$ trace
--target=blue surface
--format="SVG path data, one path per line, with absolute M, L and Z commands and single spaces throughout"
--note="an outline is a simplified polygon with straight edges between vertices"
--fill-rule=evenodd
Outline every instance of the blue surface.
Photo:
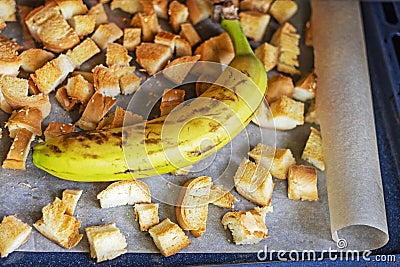
M 386 255 L 385 261 L 381 262 L 374 256 L 365 261 L 351 261 L 339 260 L 333 261 L 328 258 L 322 261 L 278 262 L 259 262 L 256 254 L 179 254 L 166 258 L 158 254 L 126 254 L 114 260 L 98 264 L 90 258 L 88 253 L 30 253 L 14 252 L 5 259 L 0 259 L 0 266 L 84 266 L 88 265 L 105 266 L 145 266 L 154 265 L 175 266 L 192 265 L 237 264 L 251 262 L 261 266 L 273 266 L 280 265 L 301 266 L 307 265 L 320 266 L 334 265 L 347 266 L 400 266 L 400 226 L 398 222 L 400 217 L 400 106 L 400 65 L 396 58 L 395 50 L 392 41 L 394 35 L 399 35 L 400 25 L 399 21 L 393 23 L 391 19 L 386 19 L 382 4 L 377 2 L 362 2 L 362 8 L 364 19 L 366 40 L 370 71 L 379 151 L 389 229 L 390 240 L 386 246 L 373 252 L 373 255 Z M 398 18 L 400 17 L 400 3 L 393 4 Z M 275 256 L 274 261 L 279 260 Z

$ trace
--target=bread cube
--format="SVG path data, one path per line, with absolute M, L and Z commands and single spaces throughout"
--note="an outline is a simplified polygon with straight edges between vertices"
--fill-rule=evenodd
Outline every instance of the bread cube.
M 265 125 L 271 128 L 275 128 L 274 127 L 278 130 L 287 130 L 294 129 L 296 126 L 304 124 L 304 103 L 296 101 L 286 96 L 282 96 L 280 99 L 272 103 L 271 103 L 270 107 L 272 115 L 272 118 L 269 118 L 268 123 Z
M 251 150 L 248 154 L 251 158 L 255 160 L 256 163 L 265 168 L 276 178 L 282 179 L 286 179 L 289 167 L 295 165 L 296 163 L 295 159 L 290 149 L 276 148 L 259 143 L 258 145 Z
M 302 101 L 304 102 L 312 99 L 316 97 L 315 96 L 317 85 L 317 77 L 315 73 L 316 72 L 311 72 L 297 82 L 296 83 L 293 94 L 293 98 L 297 100 Z
M 291 0 L 275 0 L 272 4 L 270 8 L 269 13 L 281 24 L 287 21 L 296 13 L 298 8 L 296 2 Z
M 79 68 L 83 63 L 90 59 L 95 55 L 101 52 L 101 51 L 94 41 L 90 38 L 87 38 L 71 50 L 66 53 L 66 54 L 72 62 L 75 69 Z
M 200 55 L 200 61 L 208 61 L 217 62 L 223 64 L 229 64 L 235 56 L 232 42 L 228 34 L 225 32 L 217 36 L 211 38 L 205 41 L 196 49 L 194 54 Z
M 90 226 L 85 228 L 85 230 L 90 247 L 90 254 L 91 258 L 97 258 L 97 262 L 114 259 L 127 252 L 126 248 L 127 246 L 126 239 L 117 227 L 116 228 L 116 223 L 112 222 L 107 224 L 99 226 Z
M 177 57 L 190 56 L 192 55 L 192 50 L 189 42 L 186 40 L 182 38 L 177 38 L 175 41 L 175 53 Z
M 91 38 L 102 50 L 106 48 L 108 43 L 111 43 L 115 41 L 123 36 L 123 31 L 114 23 L 109 23 L 107 24 L 103 24 L 98 27 L 94 33 Z
M 64 86 L 61 87 L 56 90 L 55 98 L 59 103 L 66 111 L 70 111 L 71 110 L 78 104 L 78 100 L 70 98 L 67 93 L 66 87 Z
M 54 137 L 69 133 L 74 131 L 74 125 L 68 123 L 58 122 L 53 121 L 49 123 L 44 132 L 45 140 L 47 140 L 53 137 Z
M 7 22 L 12 21 L 16 21 L 16 1 L 14 0 L 4 0 L 0 1 L 0 8 L 1 12 L 0 13 L 0 17 L 3 21 Z
M 269 9 L 270 5 L 273 0 L 242 0 L 244 1 L 240 1 L 240 3 L 239 7 L 240 11 L 258 11 L 264 13 L 266 13 Z
M 95 15 L 90 15 L 87 14 L 83 15 L 77 15 L 71 18 L 69 22 L 70 24 L 81 39 L 85 36 L 89 35 L 90 34 L 94 31 L 96 23 L 96 19 Z
M 143 7 L 141 3 L 141 1 L 135 1 L 117 0 L 113 0 L 110 5 L 111 10 L 118 9 L 120 9 L 125 12 L 132 14 L 134 14 L 138 12 L 143 11 Z
M 97 93 L 98 92 L 103 94 L 106 96 L 116 97 L 120 94 L 119 79 L 112 70 L 112 69 L 105 67 L 101 65 L 97 65 L 93 70 L 94 87 Z
M 17 132 L 14 139 L 6 158 L 3 162 L 2 167 L 4 169 L 13 169 L 24 170 L 26 169 L 25 165 L 28 154 L 30 150 L 30 146 L 35 136 L 34 134 L 25 128 L 20 128 Z
M 16 215 L 10 216 L 4 216 L 2 221 L 0 224 L 0 255 L 2 258 L 6 257 L 11 253 L 16 250 L 25 243 L 27 242 L 30 236 L 32 228 L 27 224 L 18 219 Z
M 104 9 L 103 3 L 98 3 L 98 4 L 91 7 L 87 14 L 90 15 L 94 15 L 95 17 L 95 27 L 98 27 L 99 25 L 108 23 L 108 17 Z
M 288 198 L 295 200 L 307 200 L 311 201 L 318 200 L 317 177 L 317 173 L 314 167 L 305 166 L 299 165 L 301 166 L 292 166 L 289 168 L 288 179 Z
M 265 218 L 267 213 L 272 211 L 272 206 L 267 206 L 262 208 L 256 207 L 252 210 L 243 210 L 231 212 L 227 212 L 223 217 L 221 221 L 225 229 L 228 228 L 232 233 L 233 241 L 236 245 L 249 244 L 255 244 L 259 243 L 263 239 L 268 238 L 268 230 L 265 224 Z
M 174 32 L 179 32 L 181 24 L 185 23 L 187 21 L 189 14 L 188 7 L 185 5 L 175 0 L 169 4 L 169 6 L 168 13 L 170 17 L 169 16 L 169 21 Z
M 294 91 L 294 87 L 293 82 L 291 78 L 283 75 L 281 74 L 277 74 L 268 79 L 268 89 L 265 97 L 268 103 L 270 103 L 274 102 L 278 100 L 283 96 L 292 97 Z
M 141 28 L 125 28 L 124 31 L 123 42 L 123 46 L 129 50 L 130 51 L 132 51 L 140 44 L 141 40 Z
M 158 21 L 157 15 L 152 4 L 146 3 L 143 12 L 136 13 L 132 18 L 130 25 L 133 27 L 137 28 L 141 28 L 142 34 L 142 40 L 148 42 L 149 42 L 154 40 L 154 36 L 161 30 L 161 28 Z
M 108 45 L 107 43 L 106 62 L 107 66 L 117 65 L 118 66 L 129 66 L 131 61 L 132 57 L 128 55 L 128 49 L 123 46 L 119 44 L 115 43 L 109 43 Z
M 151 236 L 157 248 L 160 250 L 161 254 L 167 257 L 175 254 L 183 249 L 189 245 L 190 245 L 190 240 L 181 228 L 176 224 L 172 222 L 167 218 L 160 223 L 154 226 L 149 229 L 149 233 Z
M 271 202 L 272 195 L 274 186 L 271 175 L 268 170 L 261 166 L 261 164 L 256 164 L 252 162 L 247 159 L 243 159 L 240 165 L 235 174 L 234 179 L 235 187 L 239 194 L 248 200 L 260 206 L 269 206 Z
M 69 19 L 76 15 L 80 15 L 84 14 L 88 12 L 88 9 L 83 0 L 55 0 L 55 1 L 60 9 L 62 14 L 64 18 L 68 20 Z
M 270 20 L 270 16 L 266 14 L 260 12 L 254 11 L 245 11 L 239 13 L 240 20 L 244 32 L 247 37 L 254 40 L 254 41 L 258 42 L 262 41 L 263 38 Z
M 227 209 L 233 210 L 234 208 L 234 202 L 238 202 L 239 200 L 231 193 L 225 188 L 221 185 L 212 185 L 210 189 L 210 195 L 209 200 L 211 204 Z
M 152 2 L 154 9 L 156 13 L 159 18 L 168 19 L 168 0 L 152 0 Z
M 19 69 L 22 63 L 22 60 L 18 55 L 17 51 L 5 45 L 0 44 L 0 75 L 4 75 L 17 76 L 19 73 Z
M 184 102 L 185 90 L 175 89 L 165 89 L 162 98 L 160 106 L 160 110 L 161 114 L 159 115 L 163 116 L 167 115 L 176 107 Z
M 168 79 L 176 84 L 182 84 L 183 81 L 194 65 L 200 58 L 200 57 L 201 56 L 198 55 L 194 56 L 186 56 L 178 58 L 172 61 L 168 64 L 167 65 L 163 71 L 163 75 Z
M 173 53 L 175 50 L 175 41 L 177 38 L 181 38 L 177 35 L 167 31 L 160 31 L 160 33 L 159 31 L 155 37 L 154 42 L 154 43 L 161 44 L 165 45 L 170 47 Z
M 56 56 L 52 53 L 42 49 L 38 49 L 34 48 L 35 49 L 30 49 L 26 50 L 21 53 L 20 57 L 22 61 L 21 68 L 27 72 L 32 73 L 44 65 L 55 57 Z
M 159 204 L 157 203 L 143 203 L 139 204 L 135 204 L 134 209 L 135 209 L 136 219 L 139 223 L 140 229 L 142 231 L 146 231 L 152 227 L 153 226 L 159 223 L 159 219 L 158 212 Z
M 76 208 L 77 203 L 80 198 L 82 194 L 83 190 L 77 190 L 67 189 L 63 191 L 62 196 L 62 201 L 63 203 L 66 207 L 65 214 L 67 214 L 73 216 Z
M 267 72 L 271 70 L 277 65 L 278 59 L 278 48 L 266 42 L 263 43 L 263 44 L 258 47 L 255 51 L 255 55 L 259 58 L 264 65 Z
M 201 40 L 201 39 L 197 32 L 191 23 L 185 23 L 181 24 L 181 30 L 179 34 L 183 39 L 187 40 L 192 47 L 202 41 Z
M 186 0 L 186 4 L 188 8 L 189 18 L 191 22 L 195 25 L 200 22 L 206 19 L 211 16 L 212 5 L 211 1 L 205 0 Z
M 320 132 L 316 129 L 312 127 L 311 126 L 311 131 L 301 157 L 304 161 L 305 160 L 322 171 L 326 170 L 325 169 L 323 150 L 322 143 L 322 138 Z
M 86 104 L 94 93 L 94 89 L 92 84 L 86 80 L 83 76 L 79 75 L 77 75 L 68 79 L 67 85 L 65 86 L 68 96 L 79 101 L 81 103 Z
M 153 75 L 162 69 L 167 63 L 172 56 L 172 51 L 170 47 L 165 45 L 152 43 L 145 43 L 143 42 L 137 47 L 136 52 L 136 59 L 139 64 L 146 70 L 149 75 Z

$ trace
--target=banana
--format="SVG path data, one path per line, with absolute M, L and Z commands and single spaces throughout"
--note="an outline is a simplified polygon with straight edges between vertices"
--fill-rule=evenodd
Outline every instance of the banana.
M 97 182 L 121 180 L 149 177 L 169 172 L 192 164 L 210 155 L 231 141 L 252 119 L 255 111 L 263 99 L 267 84 L 267 76 L 263 65 L 254 54 L 243 32 L 239 21 L 222 19 L 221 25 L 229 34 L 234 45 L 235 57 L 213 85 L 199 97 L 194 99 L 189 103 L 180 106 L 167 116 L 144 122 L 139 124 L 112 129 L 92 131 L 80 131 L 52 138 L 45 142 L 37 144 L 33 149 L 33 163 L 39 168 L 59 178 L 76 181 L 87 182 Z

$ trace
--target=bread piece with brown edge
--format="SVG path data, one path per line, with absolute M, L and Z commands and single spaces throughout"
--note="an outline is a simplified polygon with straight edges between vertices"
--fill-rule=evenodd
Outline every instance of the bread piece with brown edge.
M 68 96 L 79 101 L 80 103 L 85 104 L 87 103 L 92 96 L 94 92 L 94 89 L 92 84 L 86 80 L 83 76 L 79 75 L 77 75 L 68 79 L 67 84 L 65 87 L 67 92 Z
M 141 2 L 143 6 L 143 12 L 138 13 L 133 16 L 131 22 L 131 26 L 134 27 L 141 28 L 142 32 L 142 40 L 146 42 L 150 42 L 154 40 L 154 36 L 161 30 L 161 28 L 159 24 L 156 12 L 152 3 L 149 3 L 149 0 L 145 1 L 142 0 Z
M 35 49 L 30 49 L 23 51 L 20 55 L 21 60 L 22 60 L 21 64 L 21 68 L 25 71 L 31 73 L 35 72 L 36 70 L 45 65 L 48 61 L 52 60 L 55 56 L 54 54 L 48 51 L 41 49 L 33 48 Z
M 28 154 L 30 150 L 30 146 L 35 136 L 32 132 L 24 128 L 20 128 L 16 134 L 12 144 L 5 160 L 3 161 L 2 168 L 7 169 L 13 169 L 24 170 L 26 169 L 25 165 Z
M 138 123 L 143 122 L 143 117 L 139 115 L 135 114 L 133 114 L 129 111 L 125 111 L 125 110 L 118 106 L 117 106 L 115 111 L 114 113 L 110 113 L 100 121 L 96 129 L 108 129 L 120 127 L 124 126 L 133 125 Z
M 187 0 L 186 3 L 188 9 L 190 21 L 195 25 L 200 22 L 206 19 L 211 16 L 212 5 L 211 1 L 207 0 Z
M 192 55 L 192 49 L 189 42 L 186 40 L 182 38 L 177 38 L 175 41 L 175 53 L 177 57 L 190 56 Z
M 146 231 L 155 225 L 159 223 L 159 219 L 158 212 L 159 204 L 157 203 L 138 203 L 134 205 L 136 219 L 139 223 L 140 229 L 142 231 Z
M 183 249 L 191 244 L 188 237 L 180 227 L 176 224 L 172 222 L 167 218 L 158 224 L 154 226 L 149 229 L 149 233 L 153 240 L 156 246 L 160 251 L 163 256 L 168 257 L 177 253 Z
M 274 186 L 271 175 L 268 170 L 260 165 L 250 161 L 247 159 L 243 159 L 234 176 L 235 187 L 238 193 L 251 202 L 256 204 L 260 206 L 266 206 L 270 205 Z
M 126 248 L 127 246 L 126 240 L 124 236 L 116 226 L 117 225 L 113 222 L 107 224 L 98 226 L 90 226 L 85 228 L 85 230 L 90 247 L 90 254 L 91 258 L 97 258 L 97 262 L 114 259 L 127 252 Z
M 280 99 L 284 95 L 290 98 L 291 98 L 294 92 L 294 85 L 291 77 L 286 76 L 281 74 L 277 74 L 268 79 L 268 90 L 265 96 L 266 99 L 268 103 L 271 103 L 276 101 Z
M 159 18 L 168 19 L 168 0 L 152 0 L 153 5 L 156 13 Z
M 287 21 L 292 18 L 295 13 L 297 12 L 298 8 L 297 4 L 295 1 L 289 0 L 275 0 L 271 5 L 269 12 L 277 21 L 281 24 Z
M 102 3 L 98 3 L 97 5 L 92 6 L 89 10 L 87 14 L 90 15 L 94 15 L 95 17 L 95 27 L 98 27 L 99 25 L 108 23 L 108 18 L 107 14 L 104 9 L 104 7 Z
M 13 109 L 7 102 L 4 97 L 0 86 L 0 110 L 4 111 L 6 113 L 10 114 L 12 113 Z M 0 84 L 1 86 L 1 82 L 0 80 Z
M 101 65 L 97 65 L 93 70 L 94 87 L 97 93 L 98 92 L 103 94 L 106 96 L 116 97 L 120 94 L 119 79 L 111 68 L 108 68 Z
M 0 2 L 0 17 L 3 21 L 7 22 L 12 21 L 16 21 L 16 1 L 14 0 L 3 0 L 1 1 Z
M 271 173 L 273 177 L 281 179 L 286 179 L 289 167 L 295 165 L 296 163 L 295 159 L 290 149 L 281 148 L 277 148 L 260 143 L 251 150 L 248 154 L 251 158 L 255 160 L 255 162 L 266 169 Z
M 295 200 L 303 200 L 314 201 L 318 200 L 317 177 L 317 173 L 314 167 L 299 165 L 289 167 L 288 180 L 288 198 Z
M 265 68 L 267 72 L 271 70 L 277 65 L 278 59 L 278 48 L 266 42 L 265 42 L 255 49 L 255 54 L 261 61 L 264 65 Z
M 74 125 L 72 124 L 60 122 L 51 121 L 44 131 L 45 140 L 47 140 L 53 137 L 59 136 L 65 134 L 70 133 L 74 131 Z
M 20 57 L 16 51 L 8 46 L 1 43 L 0 44 L 0 75 L 4 75 L 17 76 L 19 73 L 19 69 L 22 63 L 22 61 Z
M 141 40 L 141 28 L 124 28 L 123 42 L 123 46 L 130 51 L 132 51 L 140 44 Z
M 105 189 L 98 194 L 97 197 L 100 201 L 101 208 L 107 208 L 126 205 L 132 205 L 136 203 L 151 203 L 151 196 L 150 191 L 146 183 L 139 180 L 130 180 L 114 182 Z
M 180 36 L 167 31 L 161 30 L 163 31 L 158 32 L 155 37 L 154 39 L 154 43 L 166 45 L 170 47 L 173 53 L 175 50 L 175 40 L 178 38 L 180 38 Z
M 135 14 L 135 13 L 143 11 L 143 7 L 141 3 L 141 1 L 135 1 L 117 0 L 112 0 L 112 1 L 110 5 L 111 10 L 119 9 L 130 14 Z
M 49 204 L 42 209 L 43 217 L 34 223 L 33 225 L 42 235 L 56 243 L 63 248 L 70 249 L 74 247 L 79 243 L 83 236 L 83 235 L 79 233 L 80 222 L 74 217 L 65 213 L 66 209 L 66 206 L 63 201 L 56 197 L 56 198 L 52 204 Z
M 170 47 L 165 45 L 159 44 L 142 42 L 136 49 L 136 59 L 139 64 L 146 70 L 149 75 L 153 75 L 162 69 L 168 62 L 172 56 L 172 51 Z
M 33 95 L 28 96 L 28 92 L 29 88 L 28 80 L 9 76 L 4 76 L 0 78 L 0 87 L 2 92 L 2 96 L 7 104 L 13 109 L 10 112 L 15 109 L 19 109 L 25 107 L 35 107 L 39 109 L 42 113 L 43 119 L 49 115 L 51 108 L 51 106 L 48 95 L 41 94 Z
M 326 170 L 325 169 L 324 158 L 321 133 L 316 129 L 314 127 L 310 127 L 311 131 L 302 154 L 301 159 L 305 160 L 322 171 Z
M 176 215 L 179 225 L 185 230 L 190 230 L 193 235 L 197 238 L 202 236 L 206 230 L 206 225 L 208 214 L 208 208 L 210 192 L 210 189 L 212 185 L 212 178 L 205 176 L 201 176 L 197 178 L 190 179 L 184 184 L 180 192 L 176 208 Z
M 74 66 L 69 57 L 61 53 L 58 57 L 48 62 L 42 67 L 38 69 L 30 76 L 38 88 L 42 93 L 47 95 L 51 92 L 60 84 L 61 84 L 68 75 L 68 74 L 74 70 Z
M 64 85 L 56 90 L 55 98 L 62 107 L 63 109 L 67 111 L 71 111 L 77 104 L 79 104 L 78 100 L 72 98 L 68 96 L 66 87 Z
M 210 189 L 210 191 L 209 202 L 214 205 L 223 208 L 233 210 L 234 208 L 234 202 L 238 202 L 239 200 L 231 193 L 225 188 L 221 185 L 212 185 Z
M 263 13 L 267 13 L 273 0 L 242 0 L 244 1 L 240 1 L 240 3 L 239 7 L 240 11 L 258 11 Z
M 263 38 L 267 28 L 270 21 L 270 16 L 267 14 L 262 13 L 257 11 L 244 11 L 239 13 L 240 21 L 244 32 L 247 37 L 254 40 L 254 41 L 258 42 L 262 41 Z
M 76 208 L 77 203 L 80 198 L 82 194 L 83 190 L 77 190 L 67 189 L 63 191 L 62 196 L 62 200 L 64 204 L 66 207 L 65 214 L 73 216 Z
M 223 217 L 221 221 L 225 229 L 227 228 L 232 232 L 233 242 L 237 245 L 256 244 L 260 242 L 261 240 L 269 237 L 267 228 L 265 222 L 266 213 L 274 211 L 273 210 L 272 206 L 266 206 L 261 208 L 256 206 L 253 210 L 243 210 L 231 212 L 227 212 Z
M 232 42 L 229 36 L 226 32 L 221 33 L 221 34 L 211 38 L 205 41 L 195 50 L 194 54 L 202 56 L 200 58 L 201 61 L 210 61 L 228 65 L 234 57 L 234 50 Z
M 71 50 L 70 50 L 65 54 L 68 56 L 72 63 L 75 69 L 77 69 L 85 62 L 90 59 L 95 55 L 101 52 L 101 51 L 94 41 L 90 38 L 87 38 Z
M 304 102 L 315 98 L 316 91 L 317 85 L 317 77 L 314 71 L 311 72 L 307 74 L 297 82 L 294 88 L 293 97 L 295 99 Z
M 185 90 L 177 89 L 165 89 L 162 98 L 160 106 L 160 115 L 163 116 L 168 115 L 174 108 L 178 106 L 184 102 Z
M 186 5 L 174 0 L 169 5 L 168 13 L 169 15 L 169 21 L 172 28 L 174 32 L 179 32 L 180 30 L 180 25 L 186 22 L 188 18 L 189 14 L 188 8 Z
M 131 94 L 135 92 L 140 88 L 141 78 L 134 73 L 134 71 L 133 67 L 118 67 L 117 71 L 116 72 L 119 78 L 119 82 L 120 88 L 122 94 L 125 95 Z
M 123 46 L 117 43 L 111 43 L 107 44 L 106 58 L 106 62 L 107 66 L 117 65 L 118 66 L 129 66 L 131 61 L 132 57 L 128 55 L 128 49 Z
M 179 34 L 183 39 L 187 40 L 192 47 L 201 42 L 201 39 L 197 32 L 191 23 L 184 23 L 182 24 L 181 25 L 181 30 Z
M 81 75 L 84 79 L 93 84 L 94 80 L 93 77 L 93 73 L 90 71 L 86 71 L 76 70 L 71 73 L 72 78 L 74 76 Z
M 31 233 L 32 227 L 18 219 L 16 215 L 12 215 L 10 216 L 4 216 L 2 221 L 0 224 L 0 254 L 2 258 L 7 257 L 11 253 L 18 249 L 21 246 L 28 241 Z
M 32 36 L 37 42 L 41 42 L 39 35 L 39 32 L 42 25 L 43 24 L 51 18 L 53 17 L 57 17 L 63 19 L 61 12 L 59 8 L 56 4 L 55 2 L 50 2 L 45 5 L 42 5 L 35 8 L 30 11 L 25 17 L 25 24 L 27 27 Z
M 71 19 L 73 16 L 85 14 L 89 11 L 83 0 L 55 0 L 55 1 L 60 9 L 63 16 L 66 20 Z
M 103 24 L 99 26 L 91 37 L 93 41 L 97 44 L 100 49 L 103 50 L 106 48 L 108 43 L 111 43 L 117 40 L 123 36 L 123 32 L 116 24 L 112 22 L 112 23 Z
M 169 63 L 167 65 L 164 69 L 163 72 L 164 77 L 173 82 L 176 84 L 182 84 L 183 81 L 191 70 L 195 63 L 196 62 L 200 59 L 200 55 L 197 55 L 193 56 L 188 56 L 180 57 L 175 59 Z
M 116 103 L 117 99 L 113 97 L 105 96 L 102 94 L 97 92 L 93 94 L 86 107 L 82 114 L 80 119 L 77 121 L 76 125 L 83 130 L 91 130 L 95 129 L 97 125 L 100 121 L 107 113 Z
M 85 15 L 77 15 L 72 17 L 69 21 L 70 24 L 76 33 L 81 39 L 86 36 L 90 34 L 95 30 L 96 21 L 96 17 L 97 16 L 93 15 L 83 14 Z
M 6 124 L 7 129 L 8 127 L 10 138 L 14 138 L 19 130 L 23 128 L 31 132 L 35 135 L 42 136 L 41 123 L 43 119 L 41 111 L 37 108 L 32 108 L 26 107 L 28 108 L 23 108 L 19 110 L 14 110 Z

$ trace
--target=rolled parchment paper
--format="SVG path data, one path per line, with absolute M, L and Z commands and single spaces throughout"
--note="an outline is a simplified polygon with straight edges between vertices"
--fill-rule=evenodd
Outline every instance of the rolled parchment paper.
M 332 236 L 335 241 L 341 240 L 348 249 L 369 250 L 378 248 L 386 244 L 389 240 L 376 137 L 370 83 L 363 31 L 363 27 L 359 1 L 342 1 L 312 0 L 312 27 L 315 62 L 315 67 L 318 77 L 318 89 L 316 102 L 321 129 L 326 167 L 326 171 L 328 198 Z

